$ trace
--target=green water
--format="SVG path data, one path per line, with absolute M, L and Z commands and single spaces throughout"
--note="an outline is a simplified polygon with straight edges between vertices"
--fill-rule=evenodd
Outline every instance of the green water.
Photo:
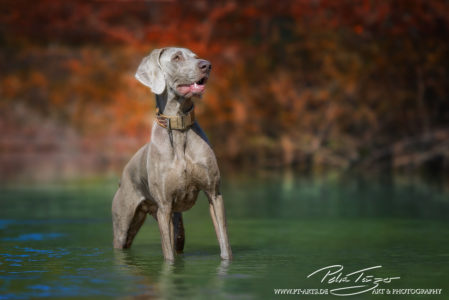
M 381 283 L 378 288 L 391 289 L 417 289 L 426 288 L 443 289 L 442 295 L 373 295 L 370 291 L 350 298 L 357 299 L 449 299 L 449 263 L 449 188 L 441 179 L 427 182 L 418 179 L 342 177 L 329 176 L 316 179 L 280 174 L 267 176 L 230 176 L 224 180 L 223 193 L 226 205 L 230 238 L 235 260 L 229 263 L 220 261 L 218 247 L 209 215 L 206 200 L 202 195 L 192 210 L 184 214 L 186 233 L 185 253 L 172 264 L 163 263 L 157 225 L 151 218 L 147 218 L 131 249 L 126 251 L 112 250 L 111 242 L 110 202 L 116 187 L 115 180 L 97 182 L 23 186 L 3 186 L 0 191 L 0 299 L 57 298 L 78 298 L 101 299 L 105 298 L 210 299 L 336 299 L 338 296 L 300 296 L 274 295 L 274 288 L 303 289 L 334 289 L 346 285 L 341 283 L 320 282 L 322 276 L 306 277 L 312 272 L 326 266 L 343 265 L 346 273 L 374 266 L 383 266 L 369 272 L 377 277 L 401 277 L 388 283 Z

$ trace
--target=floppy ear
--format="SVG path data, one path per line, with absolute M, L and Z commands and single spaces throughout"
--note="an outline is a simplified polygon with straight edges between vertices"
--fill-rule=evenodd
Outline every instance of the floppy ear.
M 162 70 L 160 66 L 159 60 L 160 56 L 165 49 L 154 49 L 150 54 L 143 59 L 139 66 L 135 75 L 135 78 L 143 84 L 151 89 L 153 93 L 158 94 L 162 94 L 166 87 L 164 75 Z

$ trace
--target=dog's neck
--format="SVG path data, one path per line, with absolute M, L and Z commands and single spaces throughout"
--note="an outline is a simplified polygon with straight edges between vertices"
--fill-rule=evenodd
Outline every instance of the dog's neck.
M 184 115 L 192 108 L 193 103 L 192 98 L 187 98 L 176 95 L 171 89 L 167 89 L 161 94 L 156 96 L 156 105 L 160 112 L 165 115 L 169 116 Z

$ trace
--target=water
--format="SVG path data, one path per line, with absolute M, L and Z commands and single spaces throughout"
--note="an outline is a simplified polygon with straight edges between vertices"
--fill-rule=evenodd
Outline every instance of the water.
M 378 277 L 401 277 L 388 283 L 381 283 L 379 288 L 392 289 L 417 289 L 426 288 L 443 289 L 441 296 L 375 295 L 368 292 L 352 297 L 356 299 L 447 299 L 449 295 L 449 232 L 448 219 L 449 209 L 448 186 L 443 182 L 434 180 L 427 183 L 419 179 L 340 177 L 330 175 L 324 178 L 314 179 L 285 175 L 228 177 L 224 182 L 223 192 L 227 209 L 229 232 L 235 259 L 230 263 L 220 261 L 218 247 L 209 215 L 206 199 L 202 196 L 192 210 L 184 214 L 186 233 L 185 254 L 177 258 L 174 264 L 163 263 L 157 224 L 149 217 L 128 251 L 113 250 L 110 214 L 110 203 L 116 187 L 115 180 L 84 183 L 1 187 L 0 195 L 0 299 L 61 298 L 105 299 L 112 298 L 211 299 L 281 299 L 289 296 L 273 294 L 275 288 L 302 289 L 335 289 L 345 284 L 319 282 L 324 274 L 305 278 L 312 272 L 328 265 L 343 265 L 346 273 L 378 265 L 383 267 L 367 272 Z M 296 296 L 289 297 L 331 299 L 337 296 Z

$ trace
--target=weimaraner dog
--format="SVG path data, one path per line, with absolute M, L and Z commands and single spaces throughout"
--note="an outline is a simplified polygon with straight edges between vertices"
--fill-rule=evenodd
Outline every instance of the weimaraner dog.
M 144 146 L 133 156 L 124 169 L 119 186 L 112 203 L 112 213 L 114 237 L 114 247 L 121 249 L 130 247 L 147 214 L 151 214 L 157 220 L 160 232 L 163 255 L 166 260 L 173 261 L 175 252 L 182 252 L 184 247 L 184 231 L 181 213 L 189 209 L 194 205 L 200 190 L 204 191 L 209 200 L 210 212 L 221 251 L 221 259 L 232 260 L 232 253 L 228 239 L 224 205 L 220 189 L 220 175 L 215 155 L 204 133 L 194 118 L 193 97 L 201 97 L 211 70 L 211 63 L 200 58 L 188 49 L 171 47 L 154 50 L 142 60 L 135 76 L 141 83 L 150 88 L 156 96 L 157 112 L 156 119 L 153 125 L 150 142 Z

